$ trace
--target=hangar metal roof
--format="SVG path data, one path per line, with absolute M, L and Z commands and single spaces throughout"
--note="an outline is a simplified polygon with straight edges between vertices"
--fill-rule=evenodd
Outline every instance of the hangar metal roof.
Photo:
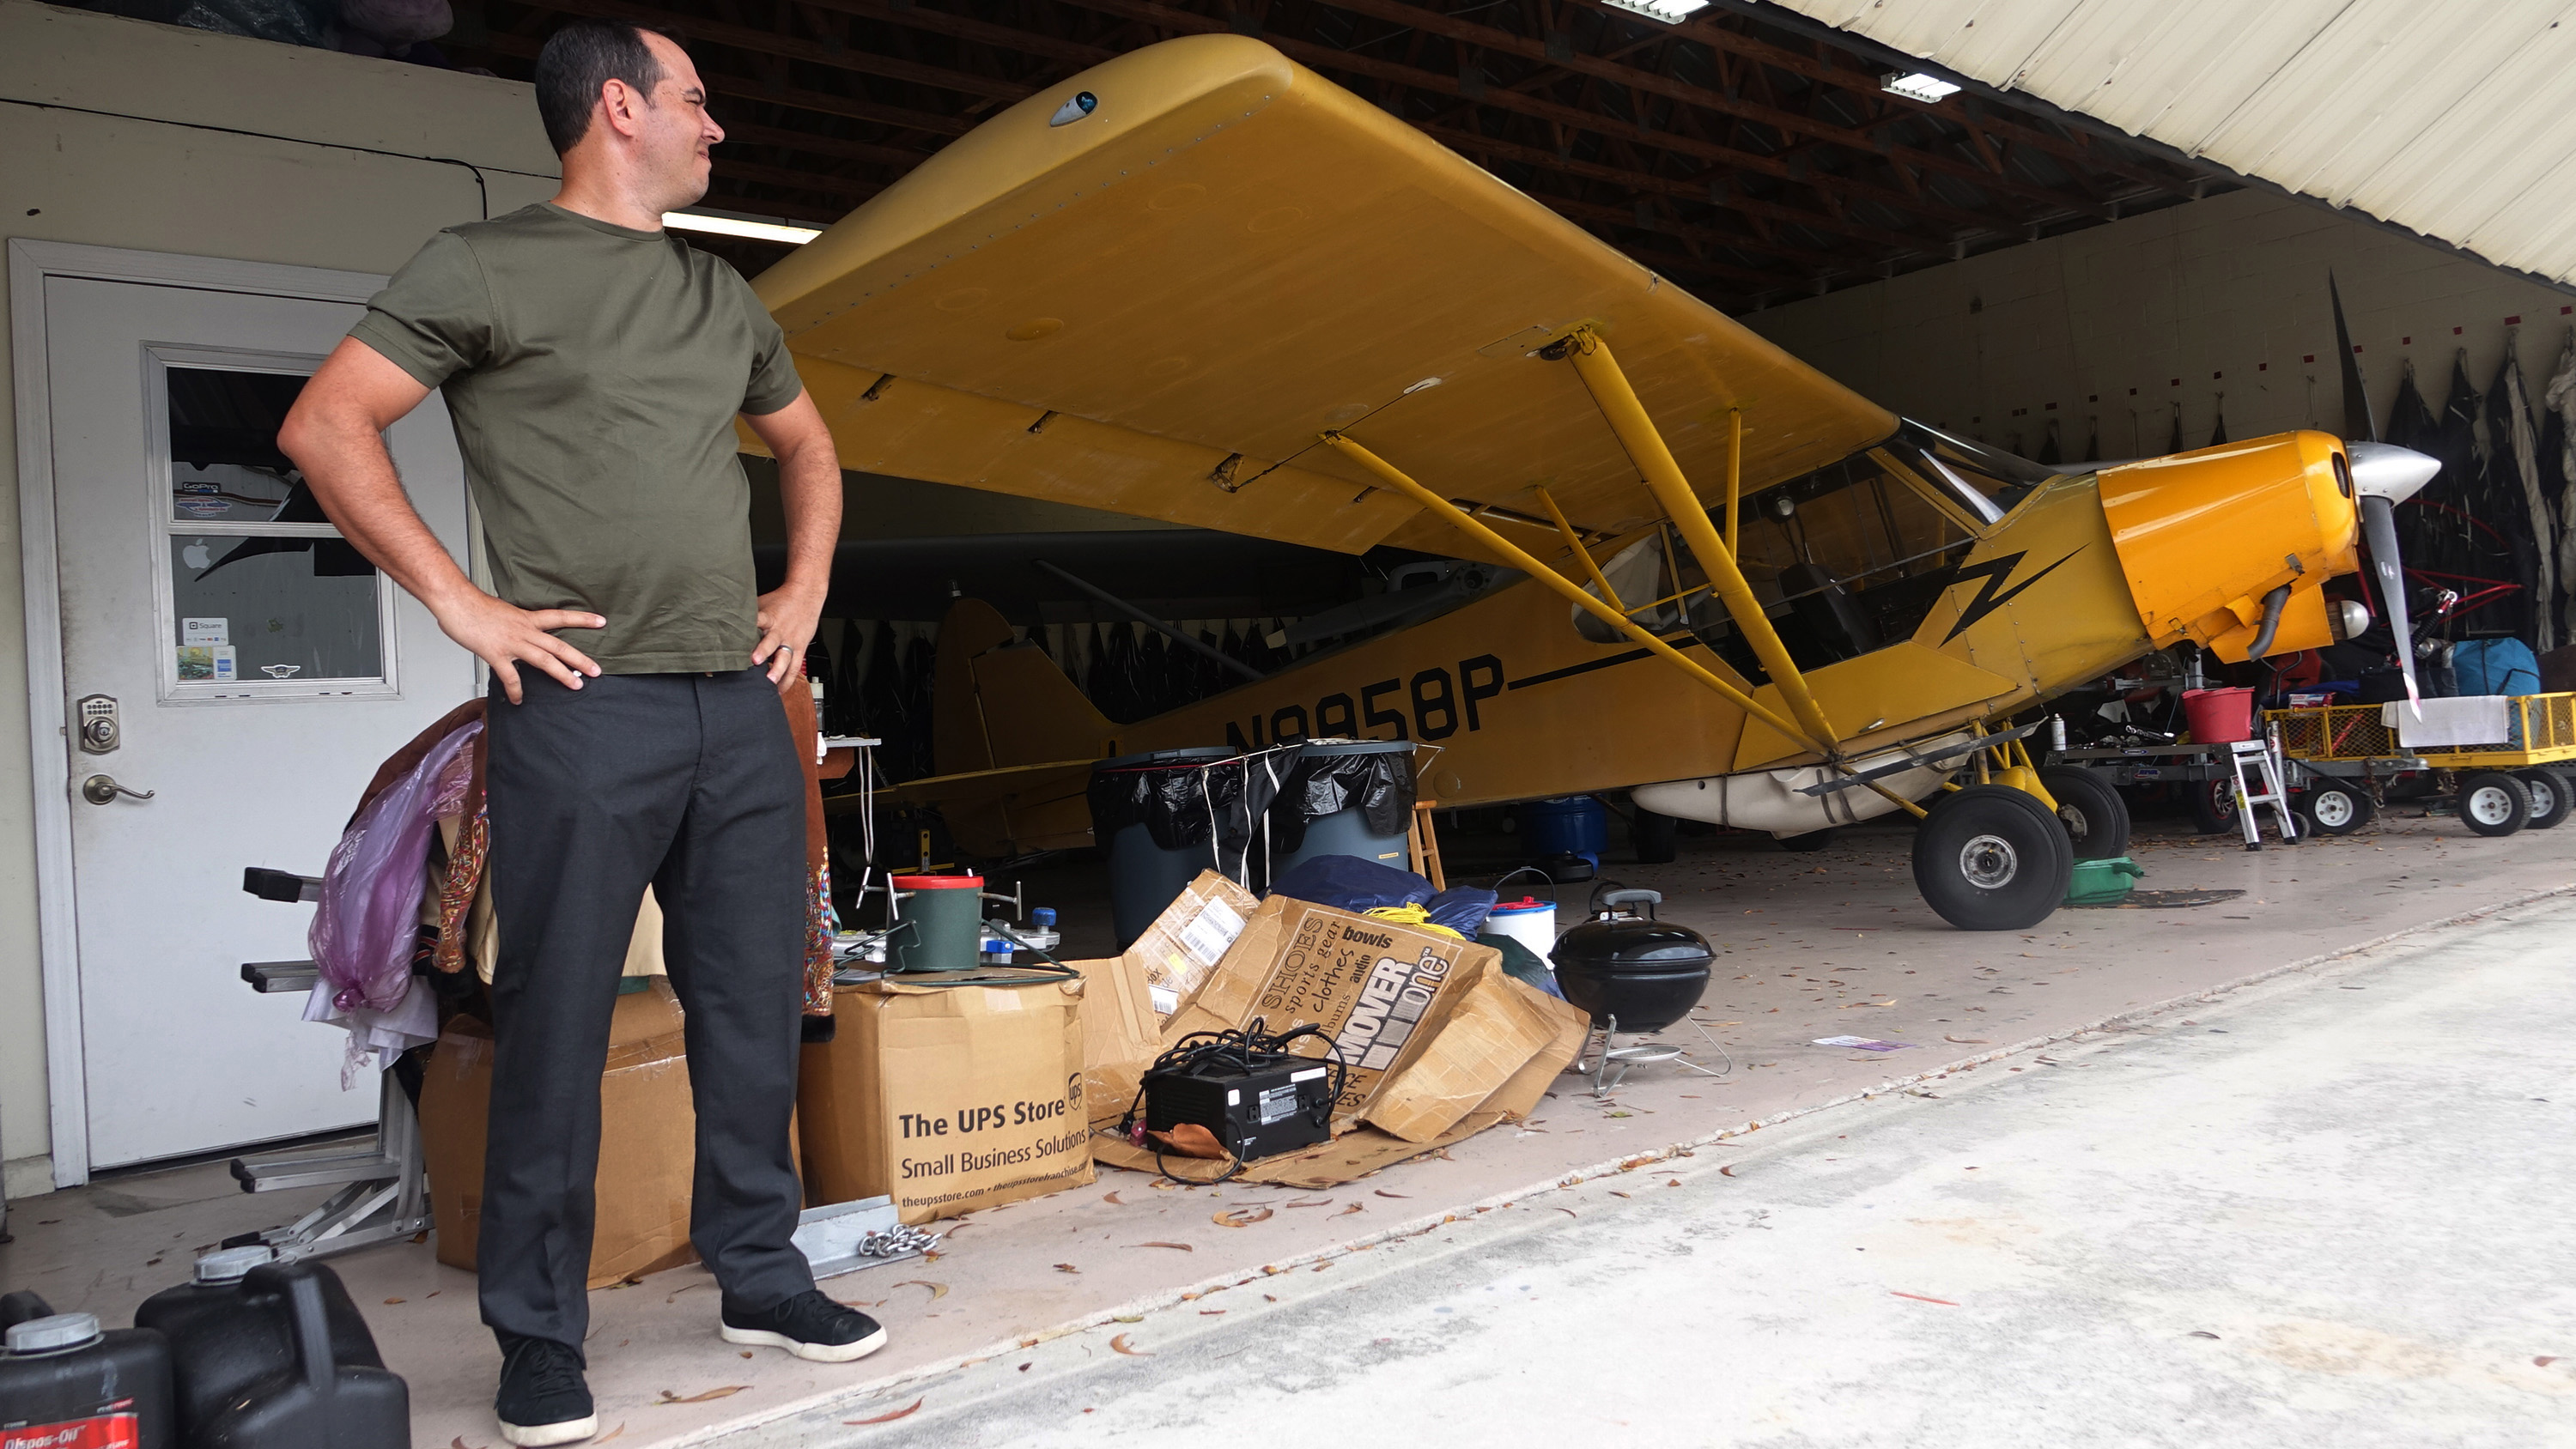
M 1012 101 L 1115 56 L 1174 36 L 1228 32 L 1256 36 L 1467 157 L 1667 278 L 1728 309 L 1822 292 L 2167 206 L 2231 184 L 2225 177 L 1989 95 L 1960 95 L 1930 106 L 1882 92 L 1883 66 L 1779 22 L 1810 23 L 1791 12 L 1702 7 L 1669 24 L 1632 8 L 1667 0 L 456 0 L 457 30 L 438 44 L 458 61 L 525 78 L 540 43 L 566 16 L 620 18 L 658 25 L 689 43 L 731 138 L 716 151 L 713 207 L 809 221 L 832 222 Z M 755 272 L 781 252 L 761 242 L 705 242 Z
M 2576 275 L 2576 230 L 2565 219 L 2576 190 L 2576 2 L 2547 0 L 2428 5 L 2416 0 L 1999 0 L 1773 0 L 1785 9 L 2007 93 L 2017 92 L 2238 173 L 2418 232 L 2491 261 L 2564 284 Z

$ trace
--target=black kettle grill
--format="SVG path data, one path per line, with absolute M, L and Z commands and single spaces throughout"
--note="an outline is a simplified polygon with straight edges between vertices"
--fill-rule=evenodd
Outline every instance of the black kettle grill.
M 1712 948 L 1696 930 L 1654 919 L 1653 909 L 1663 901 L 1659 891 L 1626 889 L 1607 892 L 1598 903 L 1606 909 L 1561 935 L 1551 955 L 1558 983 L 1567 1001 L 1591 1014 L 1594 1026 L 1631 1034 L 1656 1032 L 1682 1019 L 1703 994 L 1711 977 Z M 1642 916 L 1624 908 L 1644 905 Z

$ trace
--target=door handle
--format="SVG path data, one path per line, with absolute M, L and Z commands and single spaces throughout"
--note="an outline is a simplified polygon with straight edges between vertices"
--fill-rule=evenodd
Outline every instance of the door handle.
M 147 801 L 155 797 L 155 791 L 136 791 L 122 785 L 107 775 L 99 774 L 88 777 L 81 785 L 81 795 L 90 803 L 103 806 L 114 802 L 120 795 Z

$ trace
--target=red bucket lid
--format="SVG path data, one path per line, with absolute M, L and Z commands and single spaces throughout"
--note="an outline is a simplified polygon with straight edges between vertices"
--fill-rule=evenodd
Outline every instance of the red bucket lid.
M 1499 902 L 1490 910 L 1495 911 L 1523 911 L 1541 909 L 1554 909 L 1553 903 L 1537 901 L 1533 896 L 1525 895 L 1521 900 L 1508 902 Z
M 893 875 L 890 880 L 895 888 L 908 891 L 966 889 L 980 891 L 985 881 L 980 875 Z

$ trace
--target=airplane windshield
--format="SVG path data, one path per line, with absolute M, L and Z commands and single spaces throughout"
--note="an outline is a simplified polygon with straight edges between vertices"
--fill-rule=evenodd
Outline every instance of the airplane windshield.
M 1996 523 L 2027 493 L 2057 474 L 2055 470 L 1981 443 L 1955 437 L 1912 420 L 1905 420 L 1884 447 L 1982 524 Z

